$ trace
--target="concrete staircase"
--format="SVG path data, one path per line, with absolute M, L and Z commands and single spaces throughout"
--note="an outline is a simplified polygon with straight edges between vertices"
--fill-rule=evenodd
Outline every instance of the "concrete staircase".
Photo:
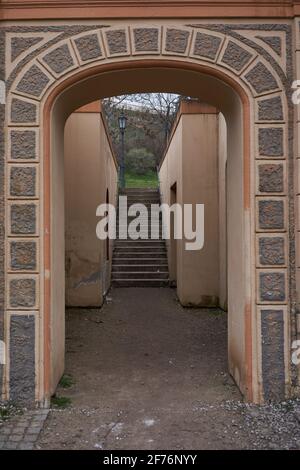
M 142 203 L 148 208 L 148 239 L 131 240 L 130 238 L 124 239 L 119 239 L 119 230 L 122 224 L 122 213 L 119 224 L 119 211 L 118 209 L 117 230 L 117 237 L 114 246 L 112 265 L 112 285 L 120 287 L 165 287 L 169 285 L 168 261 L 165 242 L 162 238 L 162 228 L 161 215 L 157 227 L 159 234 L 159 239 L 155 240 L 150 239 L 151 229 L 150 225 L 151 219 L 150 214 L 151 204 L 160 204 L 160 196 L 158 190 L 142 189 L 126 189 L 122 194 L 127 196 L 127 203 L 129 208 L 131 204 Z M 141 225 L 141 230 L 146 233 L 146 220 L 144 220 L 145 226 Z M 135 217 L 128 217 L 128 225 Z

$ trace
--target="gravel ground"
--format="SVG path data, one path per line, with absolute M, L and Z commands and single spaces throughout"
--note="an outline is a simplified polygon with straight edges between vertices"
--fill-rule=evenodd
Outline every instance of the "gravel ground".
M 35 447 L 41 449 L 144 449 L 150 450 L 191 449 L 300 449 L 300 401 L 288 401 L 279 405 L 268 405 L 260 407 L 243 403 L 240 393 L 227 372 L 227 323 L 226 314 L 219 310 L 197 309 L 184 309 L 180 306 L 172 289 L 113 289 L 102 309 L 68 309 L 66 324 L 66 372 L 74 383 L 68 388 L 58 387 L 57 396 L 71 399 L 68 408 L 52 407 Z

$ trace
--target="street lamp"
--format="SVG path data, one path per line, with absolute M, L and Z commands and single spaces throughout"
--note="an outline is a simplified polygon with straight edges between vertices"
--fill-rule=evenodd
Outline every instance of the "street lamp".
M 120 183 L 121 189 L 125 189 L 125 165 L 124 144 L 124 137 L 126 126 L 127 119 L 123 112 L 124 111 L 122 111 L 118 119 L 119 123 L 119 128 L 121 135 L 121 152 L 120 173 Z

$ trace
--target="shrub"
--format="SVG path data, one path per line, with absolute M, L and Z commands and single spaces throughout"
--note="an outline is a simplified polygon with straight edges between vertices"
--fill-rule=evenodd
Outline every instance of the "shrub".
M 133 148 L 128 151 L 125 157 L 126 172 L 127 171 L 134 174 L 140 175 L 155 171 L 156 167 L 155 156 L 144 148 Z

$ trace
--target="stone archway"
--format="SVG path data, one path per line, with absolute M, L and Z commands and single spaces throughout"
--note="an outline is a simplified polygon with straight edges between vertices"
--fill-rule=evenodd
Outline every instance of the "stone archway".
M 258 401 L 271 398 L 281 398 L 289 394 L 290 373 L 289 368 L 289 332 L 288 311 L 292 292 L 288 269 L 288 214 L 287 170 L 288 135 L 286 91 L 289 64 L 285 63 L 283 52 L 275 54 L 274 48 L 278 42 L 262 25 L 232 25 L 226 28 L 219 24 L 204 24 L 190 25 L 161 23 L 155 24 L 145 22 L 140 24 L 60 26 L 21 31 L 7 30 L 8 45 L 7 82 L 8 93 L 6 110 L 7 136 L 7 174 L 8 180 L 7 203 L 7 305 L 6 322 L 10 359 L 6 374 L 7 379 L 6 396 L 29 399 L 33 397 L 39 401 L 47 403 L 51 389 L 50 378 L 50 281 L 51 277 L 50 174 L 47 170 L 50 156 L 50 121 L 52 106 L 60 93 L 71 90 L 72 84 L 123 69 L 164 67 L 168 70 L 188 70 L 192 73 L 210 76 L 236 90 L 243 103 L 244 161 L 243 197 L 244 215 L 242 231 L 245 250 L 244 286 L 242 318 L 242 339 L 243 359 L 238 370 L 231 370 L 247 399 Z M 84 96 L 73 98 L 70 109 L 89 101 L 89 92 Z M 288 32 L 284 27 L 277 35 L 283 45 L 287 39 Z M 26 338 L 27 347 L 20 350 L 19 335 Z M 21 358 L 20 364 L 13 361 L 15 357 Z

